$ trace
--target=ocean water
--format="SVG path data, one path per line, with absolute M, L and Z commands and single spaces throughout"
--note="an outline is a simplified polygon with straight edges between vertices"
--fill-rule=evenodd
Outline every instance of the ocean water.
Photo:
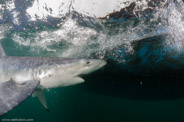
M 91 1 L 80 0 L 76 1 L 70 0 L 57 0 L 54 2 L 50 0 L 0 0 L 0 41 L 5 51 L 8 56 L 32 56 L 55 57 L 93 58 L 103 59 L 108 61 L 107 66 L 97 72 L 84 77 L 86 82 L 82 84 L 46 90 L 46 97 L 48 106 L 50 111 L 48 113 L 37 99 L 31 96 L 17 107 L 5 115 L 0 118 L 0 121 L 14 121 L 11 119 L 19 119 L 17 121 L 54 122 L 113 122 L 132 122 L 136 121 L 145 122 L 180 122 L 184 121 L 184 84 L 182 75 L 184 71 L 183 53 L 183 43 L 184 25 L 183 16 L 184 10 L 182 1 L 172 2 L 166 7 L 158 9 L 156 12 L 150 13 L 146 16 L 134 17 L 127 19 L 122 18 L 118 20 L 114 18 L 105 20 L 101 20 L 97 17 L 102 17 L 114 10 L 120 10 L 120 8 L 126 6 L 125 1 L 114 0 L 108 0 L 111 5 L 106 5 L 106 1 L 91 0 Z M 138 5 L 139 1 L 134 0 Z

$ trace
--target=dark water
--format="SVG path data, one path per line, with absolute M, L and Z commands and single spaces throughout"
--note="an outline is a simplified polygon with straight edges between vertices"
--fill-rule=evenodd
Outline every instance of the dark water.
M 20 118 L 25 119 L 30 118 L 35 120 L 33 121 L 54 121 L 58 122 L 62 121 L 66 122 L 81 121 L 109 121 L 122 121 L 129 122 L 138 121 L 153 122 L 157 121 L 162 122 L 182 122 L 183 118 L 184 100 L 183 98 L 184 94 L 183 90 L 184 84 L 179 81 L 173 81 L 178 83 L 174 83 L 168 80 L 168 82 L 162 83 L 162 81 L 149 83 L 151 80 L 143 81 L 142 85 L 139 83 L 140 79 L 130 80 L 125 80 L 127 79 L 120 76 L 114 75 L 91 74 L 93 75 L 86 77 L 86 83 L 79 85 L 60 88 L 50 90 L 46 92 L 46 97 L 50 111 L 49 113 L 40 105 L 39 101 L 35 98 L 30 97 L 18 107 L 1 118 Z
M 23 5 L 21 1 L 15 0 L 9 0 L 8 2 L 2 1 L 0 16 L 0 37 L 1 43 L 5 51 L 8 56 L 40 56 L 57 57 L 98 58 L 108 60 L 108 65 L 100 71 L 84 77 L 86 82 L 78 85 L 46 90 L 46 98 L 50 112 L 46 111 L 36 98 L 30 97 L 17 107 L 5 115 L 0 118 L 1 122 L 5 119 L 31 119 L 36 122 L 95 122 L 138 122 L 180 122 L 184 121 L 184 93 L 183 70 L 184 66 L 183 57 L 183 35 L 184 33 L 182 28 L 184 25 L 182 16 L 179 15 L 183 13 L 183 3 L 176 6 L 172 4 L 167 8 L 161 10 L 157 13 L 153 13 L 148 17 L 136 18 L 131 18 L 125 21 L 112 20 L 100 21 L 94 18 L 83 15 L 74 11 L 63 16 L 59 16 L 55 17 L 50 15 L 44 18 L 40 18 L 38 13 L 36 20 L 32 20 L 26 10 L 33 5 L 34 1 L 27 0 L 27 4 Z M 14 3 L 14 8 L 8 7 Z M 45 8 L 48 12 L 51 9 Z M 155 18 L 158 13 L 160 16 Z

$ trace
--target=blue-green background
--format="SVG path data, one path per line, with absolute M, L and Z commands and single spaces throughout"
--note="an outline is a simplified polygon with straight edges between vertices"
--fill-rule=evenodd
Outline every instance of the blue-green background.
M 47 112 L 37 99 L 30 96 L 30 97 L 17 107 L 5 115 L 0 118 L 0 122 L 3 119 L 34 119 L 35 122 L 180 122 L 184 121 L 184 91 L 183 72 L 184 74 L 183 50 L 178 51 L 178 48 L 173 46 L 168 47 L 165 43 L 165 35 L 158 35 L 159 36 L 150 37 L 136 41 L 131 43 L 134 49 L 135 53 L 127 53 L 123 45 L 119 45 L 116 49 L 107 50 L 104 59 L 108 62 L 107 66 L 99 71 L 84 77 L 86 82 L 82 84 L 54 89 L 46 90 L 46 96 L 47 102 L 50 112 Z M 20 35 L 26 39 L 31 37 L 33 35 L 43 31 L 50 31 L 60 29 L 54 26 L 59 22 L 65 21 L 65 19 L 61 21 L 51 17 L 51 22 L 45 22 L 45 20 L 37 20 L 34 24 L 34 22 L 29 25 L 28 17 L 24 15 L 28 5 L 26 6 L 18 6 L 14 11 L 21 11 L 20 16 L 20 26 L 13 23 L 13 12 L 7 10 L 4 14 L 8 16 L 4 19 L 0 19 L 0 24 L 3 25 L 10 24 L 11 27 L 0 41 L 5 51 L 8 56 L 45 56 L 56 57 L 58 56 L 57 52 L 50 52 L 46 50 L 39 49 L 38 53 L 30 50 L 34 47 L 28 46 L 20 45 L 14 41 L 13 34 Z M 120 21 L 108 21 L 100 24 L 104 26 L 87 21 L 85 24 L 86 18 L 80 18 L 77 13 L 73 18 L 79 21 L 78 25 L 94 29 L 98 32 L 106 30 L 105 31 L 106 36 L 122 34 L 132 23 L 136 28 L 140 21 L 147 21 L 143 24 L 150 24 L 150 28 L 154 30 L 151 24 L 146 20 L 141 20 L 134 18 L 130 18 L 130 20 Z M 62 42 L 60 45 L 54 44 L 52 48 L 57 50 L 63 48 Z M 92 54 L 91 58 L 99 58 L 94 56 Z M 125 60 L 125 62 L 119 62 L 119 60 Z M 118 29 L 124 28 L 123 32 Z M 143 32 L 141 36 L 145 36 Z M 159 31 L 156 27 L 155 30 Z

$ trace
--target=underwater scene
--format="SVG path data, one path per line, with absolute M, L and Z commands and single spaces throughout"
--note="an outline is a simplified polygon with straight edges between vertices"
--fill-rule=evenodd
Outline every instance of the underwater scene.
M 24 122 L 184 122 L 184 18 L 184 0 L 0 0 L 0 104 L 0 121 L 5 122 L 9 121 Z

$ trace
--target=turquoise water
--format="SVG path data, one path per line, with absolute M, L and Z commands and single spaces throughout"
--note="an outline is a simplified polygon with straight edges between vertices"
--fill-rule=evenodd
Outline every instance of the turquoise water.
M 162 86 L 158 84 L 142 84 L 144 85 L 137 84 L 137 81 L 129 81 L 129 83 L 124 79 L 111 76 L 107 76 L 109 78 L 101 77 L 98 74 L 95 78 L 96 73 L 92 76 L 88 76 L 86 83 L 79 85 L 60 88 L 50 90 L 46 92 L 46 97 L 50 111 L 49 113 L 44 109 L 36 98 L 29 97 L 26 101 L 10 112 L 2 117 L 0 119 L 7 118 L 11 118 L 34 119 L 34 121 L 54 121 L 58 122 L 62 121 L 66 122 L 81 121 L 79 122 L 90 121 L 108 121 L 106 122 L 115 121 L 121 121 L 130 122 L 137 121 L 148 122 L 146 121 L 153 122 L 157 121 L 162 122 L 180 122 L 184 119 L 183 114 L 184 103 L 183 94 L 181 88 L 182 86 L 174 86 L 170 84 L 168 85 Z M 126 82 L 124 83 L 118 83 L 120 82 Z M 168 97 L 164 99 L 164 97 Z
M 101 21 L 98 19 L 84 15 L 75 11 L 64 14 L 55 15 L 45 6 L 44 10 L 51 13 L 47 16 L 36 13 L 34 18 L 27 10 L 33 6 L 34 1 L 9 0 L 0 2 L 1 7 L 0 16 L 0 41 L 5 51 L 8 56 L 30 56 L 53 57 L 96 58 L 108 60 L 108 65 L 104 68 L 97 72 L 85 77 L 85 83 L 77 85 L 59 88 L 46 90 L 46 97 L 48 106 L 50 111 L 48 113 L 37 99 L 31 96 L 16 108 L 0 118 L 1 122 L 5 119 L 31 119 L 32 121 L 39 122 L 43 121 L 48 122 L 100 122 L 132 122 L 136 121 L 145 122 L 182 122 L 184 119 L 184 86 L 182 74 L 183 72 L 183 36 L 184 32 L 182 28 L 184 25 L 182 16 L 183 10 L 183 3 L 176 6 L 172 4 L 165 9 L 160 10 L 156 13 L 147 17 L 138 18 L 134 17 L 124 21 L 112 20 Z M 143 77 L 147 71 L 152 74 L 147 75 Z M 166 76 L 161 76 L 163 71 Z M 65 11 L 62 7 L 60 11 Z M 155 18 L 156 14 L 159 16 Z M 41 8 L 42 6 L 37 5 Z

